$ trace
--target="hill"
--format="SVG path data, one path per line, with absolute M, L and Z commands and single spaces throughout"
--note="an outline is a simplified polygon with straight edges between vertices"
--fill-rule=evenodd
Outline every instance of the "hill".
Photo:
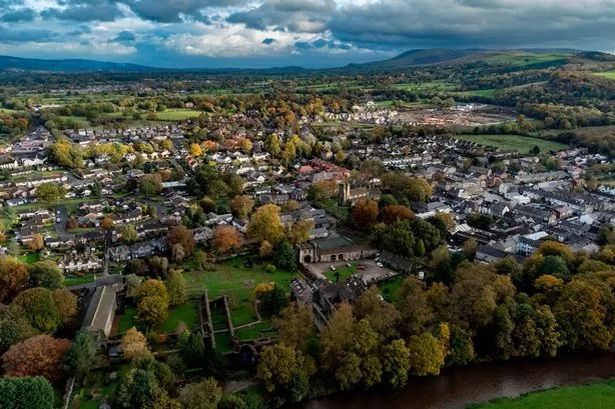
M 23 58 L 8 56 L 0 56 L 0 70 L 11 71 L 30 71 L 53 72 L 81 72 L 94 71 L 117 72 L 141 72 L 162 71 L 163 69 L 134 64 L 108 62 L 84 59 L 39 59 Z

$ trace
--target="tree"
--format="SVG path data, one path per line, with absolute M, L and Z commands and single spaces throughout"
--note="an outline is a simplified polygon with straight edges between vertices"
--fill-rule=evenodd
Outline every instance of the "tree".
M 71 345 L 71 341 L 64 339 L 56 339 L 47 335 L 37 335 L 12 346 L 9 349 L 2 357 L 4 371 L 7 375 L 19 377 L 28 376 L 43 376 L 52 382 L 59 381 L 62 377 L 62 362 L 66 353 Z
M 282 241 L 278 246 L 274 254 L 274 262 L 277 267 L 288 270 L 292 272 L 297 270 L 297 255 L 295 250 L 293 246 L 287 241 Z
M 549 255 L 544 257 L 542 262 L 539 266 L 537 270 L 538 275 L 549 275 L 557 277 L 565 280 L 569 278 L 570 272 L 567 265 L 565 260 L 561 256 Z
M 472 339 L 469 332 L 457 325 L 452 325 L 448 327 L 450 332 L 449 343 L 449 353 L 447 357 L 447 364 L 457 366 L 463 366 L 473 361 L 475 357 L 475 353 Z
M 288 299 L 286 294 L 284 290 L 281 286 L 274 284 L 269 291 L 265 291 L 258 293 L 259 307 L 258 305 L 259 310 L 263 315 L 268 317 L 278 315 L 282 309 L 288 305 Z
M 122 239 L 124 243 L 130 244 L 136 242 L 138 238 L 138 233 L 136 229 L 133 225 L 128 224 L 126 225 L 125 225 L 122 231 Z
M 236 394 L 228 394 L 223 396 L 218 406 L 218 409 L 248 409 L 248 405 L 244 399 L 240 396 Z
M 386 383 L 392 387 L 397 388 L 404 386 L 407 381 L 410 368 L 410 353 L 403 339 L 395 339 L 383 347 L 382 352 L 383 375 Z
M 377 220 L 379 210 L 378 209 L 378 203 L 373 200 L 368 199 L 359 201 L 353 208 L 351 218 L 353 223 L 356 227 L 360 229 L 369 228 L 375 224 Z
M 122 377 L 118 392 L 118 401 L 122 402 L 126 407 L 135 408 L 157 408 L 161 409 L 176 408 L 180 405 L 169 397 L 169 392 L 173 386 L 174 378 L 172 373 L 166 364 L 150 359 L 142 359 Z
M 66 289 L 57 289 L 52 291 L 52 296 L 60 317 L 62 325 L 67 325 L 73 322 L 77 315 L 78 311 L 77 296 L 70 291 Z
M 296 303 L 292 303 L 281 311 L 279 317 L 273 320 L 273 324 L 277 330 L 279 342 L 295 350 L 303 352 L 307 352 L 308 343 L 315 333 L 314 319 L 312 309 L 308 305 Z
M 159 296 L 149 296 L 142 299 L 137 306 L 137 320 L 143 325 L 149 328 L 155 327 L 163 323 L 168 318 L 168 300 Z
M 310 372 L 305 359 L 301 353 L 283 344 L 276 344 L 262 349 L 259 360 L 256 377 L 263 383 L 267 392 L 285 402 L 293 403 L 301 401 L 307 394 L 309 390 L 309 380 Z
M 581 350 L 608 349 L 613 336 L 604 323 L 607 316 L 607 306 L 613 302 L 612 295 L 605 285 L 599 282 L 576 279 L 562 287 L 560 296 L 555 305 L 553 311 L 559 327 L 563 345 L 569 351 Z
M 426 324 L 433 319 L 433 312 L 427 301 L 427 294 L 425 290 L 425 283 L 414 277 L 410 276 L 404 280 L 399 292 L 397 306 L 401 315 L 401 328 L 404 334 L 409 336 L 413 335 L 417 335 L 424 331 Z
M 43 183 L 36 188 L 36 197 L 40 200 L 47 203 L 51 203 L 56 201 L 62 198 L 66 195 L 66 189 L 61 185 L 57 183 L 53 182 L 46 182 L 48 183 Z
M 77 333 L 73 342 L 65 357 L 65 361 L 72 373 L 74 375 L 80 378 L 86 376 L 90 371 L 93 366 L 97 347 L 94 337 L 90 331 L 86 329 L 80 329 Z
M 12 345 L 18 342 L 33 336 L 36 335 L 36 331 L 30 324 L 22 308 L 16 305 L 10 305 L 1 317 L 0 315 L 0 353 L 8 349 Z
M 470 238 L 463 243 L 463 245 L 462 249 L 465 256 L 471 261 L 473 261 L 476 254 L 478 248 L 478 244 L 476 240 L 474 238 Z
M 30 287 L 43 287 L 52 290 L 64 287 L 63 286 L 64 276 L 61 271 L 53 260 L 46 260 L 42 261 L 39 261 L 29 266 L 28 270 L 30 278 L 29 283 Z
M 142 176 L 139 180 L 139 188 L 142 194 L 146 196 L 153 196 L 159 194 L 162 190 L 163 186 L 162 185 L 162 179 L 160 174 L 156 173 L 152 174 L 147 174 Z
M 401 205 L 389 205 L 382 208 L 381 213 L 381 218 L 383 222 L 387 224 L 391 224 L 402 221 L 406 220 L 410 220 L 415 217 L 414 213 L 408 207 Z
M 177 244 L 179 244 L 182 246 L 185 256 L 189 256 L 193 253 L 195 245 L 195 241 L 193 233 L 184 226 L 182 225 L 177 225 L 170 228 L 167 234 L 167 245 L 171 248 Z
M 13 257 L 9 256 L 0 255 L 0 302 L 5 303 L 11 300 L 20 292 L 26 289 L 29 279 L 28 269 L 25 263 L 23 263 Z
M 420 335 L 412 337 L 408 347 L 410 358 L 411 373 L 419 376 L 434 375 L 438 375 L 445 359 L 445 352 L 441 344 L 430 332 L 425 332 Z
M 252 210 L 254 204 L 254 200 L 250 196 L 244 195 L 236 195 L 231 202 L 231 207 L 233 214 L 237 217 L 242 220 L 247 220 L 248 216 Z
M 290 225 L 287 232 L 287 237 L 289 241 L 293 244 L 297 244 L 305 242 L 309 240 L 311 232 L 314 227 L 314 222 L 311 220 L 300 220 Z
M 366 318 L 370 323 L 372 327 L 379 335 L 382 340 L 388 339 L 397 334 L 396 327 L 400 320 L 400 313 L 394 306 L 381 299 L 380 292 L 377 286 L 372 286 L 362 294 L 355 302 L 353 306 L 355 316 L 359 319 Z
M 37 252 L 43 249 L 45 244 L 44 237 L 40 234 L 34 234 L 30 240 L 28 240 L 26 245 L 29 250 L 35 252 Z
M 36 330 L 42 333 L 53 333 L 59 326 L 62 321 L 61 317 L 51 291 L 47 289 L 38 287 L 26 290 L 19 294 L 15 298 L 12 305 L 20 306 L 24 310 L 24 315 L 32 327 Z
M 200 157 L 203 155 L 203 151 L 200 145 L 196 143 L 192 143 L 190 146 L 189 151 L 190 155 L 196 157 Z
M 262 242 L 263 241 L 267 241 L 273 245 L 277 245 L 284 237 L 284 228 L 281 222 L 280 213 L 280 207 L 273 204 L 267 204 L 260 207 L 252 214 L 248 228 L 248 236 Z
M 0 378 L 0 407 L 4 409 L 20 409 L 24 408 L 33 409 L 54 409 L 54 390 L 50 383 L 43 377 L 38 376 L 36 377 L 30 377 L 14 378 L 4 377 Z
M 182 274 L 180 272 L 172 270 L 168 278 L 165 282 L 165 284 L 169 298 L 169 304 L 173 306 L 181 305 L 185 303 L 187 299 L 187 291 L 185 281 Z
M 240 248 L 242 243 L 242 239 L 241 235 L 238 230 L 234 227 L 229 225 L 220 225 L 215 228 L 213 238 L 213 244 L 217 250 L 219 252 L 223 254 L 227 253 L 232 250 L 236 250 Z
M 100 223 L 100 227 L 104 230 L 108 231 L 112 229 L 113 229 L 114 223 L 113 219 L 108 216 L 106 216 L 106 217 L 102 219 Z
M 186 409 L 216 409 L 222 397 L 222 389 L 218 386 L 217 381 L 213 378 L 208 378 L 200 382 L 188 384 L 179 390 L 179 400 Z
M 143 359 L 151 357 L 151 353 L 148 348 L 145 336 L 134 327 L 129 329 L 128 329 L 122 338 L 121 343 L 124 359 L 133 360 Z
M 261 242 L 261 244 L 259 248 L 259 256 L 262 258 L 266 258 L 270 257 L 273 253 L 273 245 L 267 241 L 266 240 Z

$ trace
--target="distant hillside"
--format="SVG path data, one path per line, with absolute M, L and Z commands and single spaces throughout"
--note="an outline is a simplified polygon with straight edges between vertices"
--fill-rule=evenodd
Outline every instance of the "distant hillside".
M 343 68 L 354 70 L 382 70 L 401 69 L 416 66 L 444 64 L 442 65 L 459 64 L 482 63 L 493 66 L 538 68 L 552 66 L 559 66 L 567 63 L 574 57 L 599 61 L 610 61 L 614 56 L 598 52 L 590 52 L 567 49 L 538 49 L 504 50 L 458 49 L 418 49 L 407 51 L 391 59 L 358 64 L 350 64 Z
M 81 59 L 38 59 L 22 58 L 7 56 L 0 56 L 0 70 L 19 71 L 76 72 L 96 71 L 115 72 L 141 72 L 160 71 L 163 69 L 134 64 L 106 62 L 93 60 Z

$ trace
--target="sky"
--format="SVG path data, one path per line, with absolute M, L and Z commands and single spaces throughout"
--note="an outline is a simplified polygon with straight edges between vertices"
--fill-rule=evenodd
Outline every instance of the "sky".
M 388 58 L 407 50 L 421 48 L 572 48 L 613 52 L 615 48 L 615 0 L 0 0 L 0 54 L 34 58 L 83 58 L 176 68 L 203 67 L 224 67 L 259 68 L 279 66 L 329 67 Z

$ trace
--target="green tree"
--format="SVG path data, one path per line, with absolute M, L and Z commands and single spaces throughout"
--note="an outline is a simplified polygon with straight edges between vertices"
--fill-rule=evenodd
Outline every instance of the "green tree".
M 264 292 L 259 295 L 259 310 L 263 315 L 268 317 L 273 316 L 279 314 L 281 310 L 287 306 L 289 302 L 286 293 L 282 287 L 276 284 L 275 284 L 271 290 Z
M 54 409 L 54 390 L 50 383 L 43 377 L 38 376 L 36 377 L 30 377 L 14 378 L 4 377 L 0 378 L 0 407 L 4 409 L 20 409 L 24 408 L 33 409 Z
M 261 352 L 257 369 L 257 377 L 263 384 L 267 392 L 284 402 L 293 403 L 301 401 L 307 394 L 309 390 L 309 381 L 310 371 L 305 359 L 301 353 L 283 344 L 276 344 L 274 345 L 265 347 Z
M 31 326 L 29 321 L 25 315 L 23 308 L 17 305 L 11 305 L 0 317 L 0 353 L 8 349 L 12 345 L 23 340 L 36 335 L 37 331 Z
M 47 203 L 51 203 L 56 201 L 62 198 L 66 195 L 66 189 L 61 185 L 57 183 L 53 182 L 48 182 L 40 185 L 36 188 L 36 197 L 41 200 Z
M 90 371 L 93 366 L 97 347 L 94 337 L 90 331 L 82 328 L 76 335 L 71 347 L 68 351 L 65 358 L 66 363 L 74 375 L 80 378 L 86 376 Z
M 275 245 L 283 239 L 284 235 L 284 228 L 281 222 L 280 215 L 280 208 L 273 204 L 268 204 L 258 208 L 252 215 L 248 227 L 248 236 L 256 239 L 260 241 L 267 241 L 270 243 Z
M 185 281 L 182 274 L 178 271 L 172 270 L 169 275 L 169 278 L 165 281 L 165 285 L 167 290 L 170 306 L 176 306 L 181 305 L 185 303 L 187 299 L 187 290 Z
M 395 339 L 383 347 L 382 352 L 383 375 L 386 383 L 392 387 L 397 388 L 404 386 L 407 381 L 410 368 L 410 352 L 407 347 L 404 340 L 400 339 Z
M 287 241 L 282 241 L 278 246 L 274 254 L 274 262 L 277 267 L 293 272 L 297 270 L 297 255 L 295 250 L 293 246 Z
M 64 275 L 53 260 L 46 260 L 42 261 L 39 261 L 29 266 L 28 268 L 30 279 L 30 287 L 43 287 L 52 290 L 64 287 L 63 286 L 64 280 Z
M 138 233 L 136 229 L 133 225 L 128 224 L 127 223 L 122 230 L 122 240 L 123 242 L 128 244 L 136 242 L 138 238 Z
M 433 311 L 430 306 L 427 299 L 427 294 L 425 290 L 425 284 L 420 280 L 414 277 L 410 276 L 404 280 L 398 294 L 397 307 L 401 315 L 401 328 L 403 333 L 408 336 L 417 335 L 424 331 L 425 327 L 433 318 Z
M 180 389 L 179 394 L 179 400 L 186 409 L 216 409 L 222 397 L 222 388 L 219 387 L 217 381 L 212 378 L 208 378 L 198 383 L 189 384 Z
M 16 296 L 13 301 L 13 305 L 19 306 L 23 309 L 25 317 L 33 328 L 39 332 L 49 334 L 54 332 L 59 326 L 62 321 L 61 317 L 51 291 L 47 289 L 38 287 L 26 290 Z

